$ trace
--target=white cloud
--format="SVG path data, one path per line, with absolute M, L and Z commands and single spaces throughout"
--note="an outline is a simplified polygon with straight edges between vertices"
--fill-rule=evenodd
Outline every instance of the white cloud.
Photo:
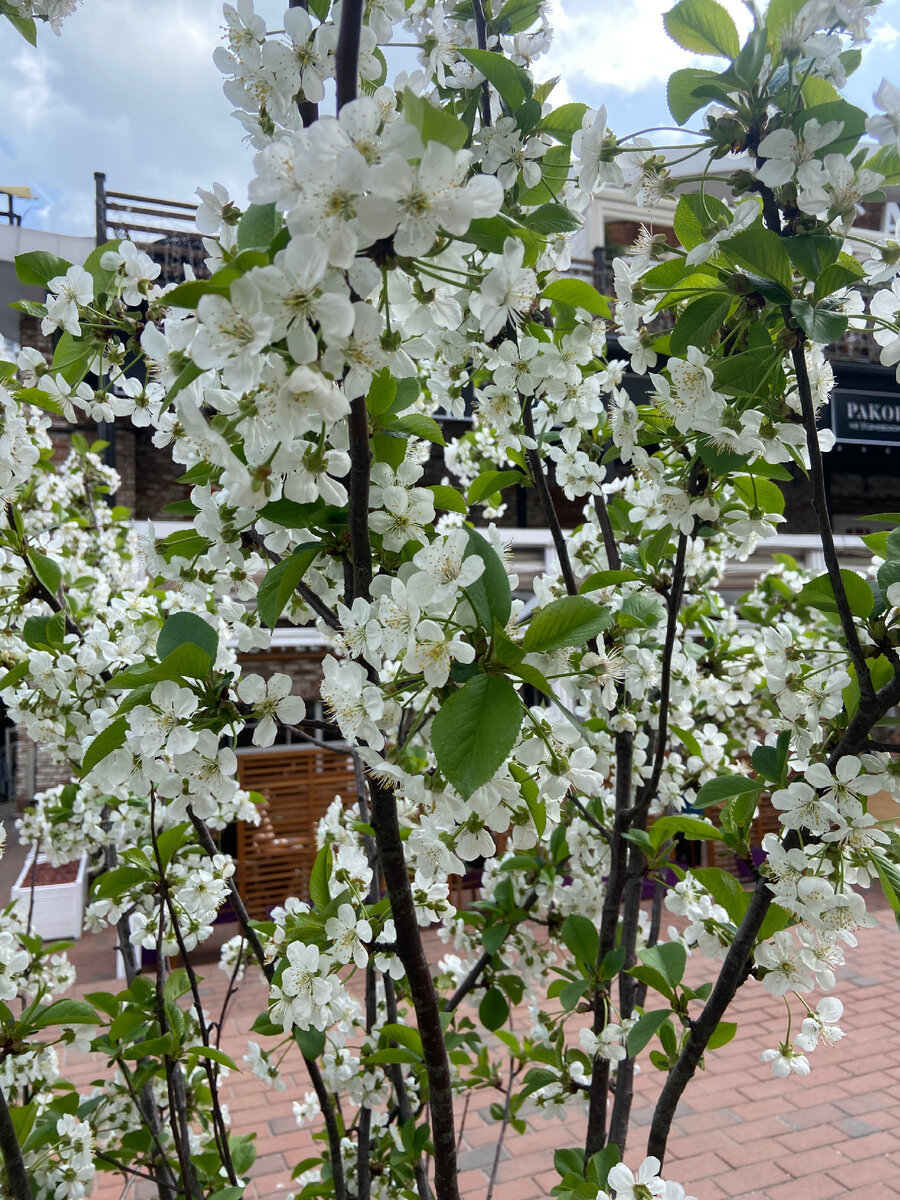
M 551 21 L 554 28 L 554 43 L 541 65 L 547 74 L 563 76 L 570 95 L 580 90 L 571 86 L 573 82 L 584 84 L 601 93 L 604 86 L 613 87 L 629 94 L 638 93 L 663 83 L 673 70 L 701 61 L 679 47 L 667 36 L 661 16 L 672 6 L 673 0 L 624 0 L 620 3 L 597 4 L 591 0 L 555 0 Z M 748 28 L 747 12 L 737 0 L 725 1 L 741 32 Z M 706 66 L 716 60 L 705 59 Z

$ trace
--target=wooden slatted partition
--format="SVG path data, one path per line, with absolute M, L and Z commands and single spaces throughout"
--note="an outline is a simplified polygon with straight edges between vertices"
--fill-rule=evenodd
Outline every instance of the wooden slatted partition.
M 314 746 L 304 746 L 261 752 L 252 750 L 238 755 L 238 776 L 242 787 L 262 794 L 267 802 L 262 810 L 260 826 L 255 827 L 239 822 L 237 845 L 237 875 L 238 885 L 251 917 L 265 919 L 272 907 L 281 904 L 289 895 L 308 899 L 308 882 L 316 851 L 316 827 L 337 794 L 348 800 L 355 795 L 355 775 L 351 757 Z

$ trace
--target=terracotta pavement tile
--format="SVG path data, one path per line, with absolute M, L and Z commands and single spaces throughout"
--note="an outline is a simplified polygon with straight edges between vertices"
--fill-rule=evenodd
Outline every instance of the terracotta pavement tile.
M 840 1128 L 830 1124 L 822 1124 L 808 1129 L 789 1132 L 779 1136 L 779 1140 L 789 1153 L 800 1152 L 822 1146 L 833 1145 L 843 1145 L 847 1135 Z
M 789 1153 L 778 1157 L 779 1164 L 791 1175 L 797 1178 L 803 1178 L 825 1172 L 831 1168 L 847 1165 L 848 1157 L 845 1152 L 845 1142 L 819 1147 L 800 1152 Z
M 787 1183 L 767 1187 L 765 1191 L 766 1200 L 828 1200 L 839 1197 L 848 1197 L 853 1194 L 828 1175 L 811 1176 L 800 1180 L 794 1179 Z M 867 1188 L 864 1200 L 871 1200 L 871 1195 Z M 748 1200 L 744 1196 L 739 1200 Z
M 772 1139 L 780 1139 L 791 1132 L 792 1128 L 782 1116 L 770 1116 L 758 1118 L 726 1130 L 730 1138 L 738 1145 L 746 1145 L 759 1140 L 768 1141 Z
M 877 1092 L 869 1094 L 860 1094 L 852 1096 L 846 1096 L 842 1099 L 835 1102 L 840 1109 L 849 1115 L 862 1116 L 882 1111 L 887 1107 L 893 1107 L 883 1088 Z
M 767 1137 L 755 1137 L 724 1148 L 717 1151 L 718 1155 L 733 1169 L 769 1159 L 781 1162 L 783 1158 L 787 1158 L 790 1152 L 779 1142 Z
M 784 1120 L 795 1128 L 802 1129 L 813 1127 L 822 1123 L 833 1123 L 841 1118 L 843 1114 L 834 1104 L 826 1103 L 804 1109 L 796 1109 L 784 1115 Z
M 689 1180 L 692 1185 L 697 1185 L 701 1180 L 722 1178 L 729 1173 L 729 1165 L 715 1153 L 704 1153 L 694 1155 L 677 1161 L 673 1160 L 670 1168 L 672 1175 L 677 1181 L 686 1184 Z
M 849 1163 L 845 1166 L 829 1168 L 827 1173 L 846 1187 L 857 1190 L 869 1184 L 882 1183 L 888 1180 L 893 1180 L 900 1184 L 900 1167 L 888 1157 L 882 1156 L 871 1159 Z
M 824 1104 L 838 1103 L 847 1096 L 844 1074 L 842 1071 L 840 1081 L 825 1083 L 818 1082 L 818 1075 L 811 1075 L 806 1080 L 798 1078 L 799 1088 L 793 1088 L 790 1097 L 792 1105 L 795 1109 L 809 1108 Z M 813 1084 L 804 1088 L 803 1083 Z
M 842 1151 L 849 1159 L 857 1160 L 891 1153 L 895 1158 L 900 1150 L 900 1138 L 892 1132 L 880 1131 L 869 1135 L 848 1139 L 841 1147 Z
M 486 1191 L 488 1179 L 487 1175 L 478 1168 L 461 1172 L 459 1179 L 460 1195 L 468 1200 L 480 1200 Z
M 712 1152 L 721 1154 L 735 1144 L 725 1130 L 710 1130 L 706 1132 L 698 1132 L 686 1139 L 675 1138 L 671 1143 L 667 1155 L 667 1161 L 679 1161 L 681 1157 Z
M 741 1118 L 731 1108 L 721 1108 L 710 1112 L 694 1114 L 679 1120 L 678 1124 L 682 1132 L 686 1134 L 691 1134 L 712 1129 L 724 1129 L 741 1124 Z
M 733 1195 L 738 1196 L 744 1192 L 753 1189 L 768 1189 L 769 1186 L 787 1181 L 789 1176 L 778 1164 L 771 1160 L 764 1160 L 739 1168 L 730 1170 L 727 1175 L 727 1180 L 723 1180 Z

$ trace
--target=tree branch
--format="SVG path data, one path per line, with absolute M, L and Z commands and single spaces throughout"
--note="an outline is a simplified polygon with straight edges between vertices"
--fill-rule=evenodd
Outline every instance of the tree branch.
M 0 1147 L 10 1189 L 10 1200 L 33 1200 L 33 1194 L 12 1120 L 2 1086 L 0 1086 Z
M 811 502 L 816 518 L 829 580 L 833 589 L 841 626 L 856 673 L 862 701 L 871 704 L 875 702 L 875 692 L 846 594 L 832 532 L 828 510 L 822 458 L 817 436 L 816 417 L 802 339 L 798 331 L 798 339 L 791 351 L 801 406 L 801 418 L 805 433 L 810 466 Z M 786 324 L 790 321 L 789 309 L 783 313 Z
M 577 595 L 578 589 L 568 553 L 566 542 L 551 496 L 538 449 L 526 449 L 526 459 L 533 478 L 544 518 L 551 533 L 566 588 L 569 595 Z M 523 407 L 522 416 L 524 431 L 531 440 L 537 442 L 532 412 L 532 397 L 525 397 Z

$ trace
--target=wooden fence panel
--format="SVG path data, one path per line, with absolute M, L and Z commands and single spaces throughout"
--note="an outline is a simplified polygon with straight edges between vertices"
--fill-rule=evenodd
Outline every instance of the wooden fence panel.
M 348 800 L 355 795 L 355 776 L 352 758 L 333 751 L 311 746 L 238 754 L 238 777 L 243 788 L 259 792 L 267 801 L 261 812 L 261 824 L 255 827 L 239 822 L 237 844 L 237 882 L 251 917 L 265 919 L 272 907 L 281 904 L 289 895 L 308 899 L 308 882 L 316 851 L 316 827 L 337 794 Z

